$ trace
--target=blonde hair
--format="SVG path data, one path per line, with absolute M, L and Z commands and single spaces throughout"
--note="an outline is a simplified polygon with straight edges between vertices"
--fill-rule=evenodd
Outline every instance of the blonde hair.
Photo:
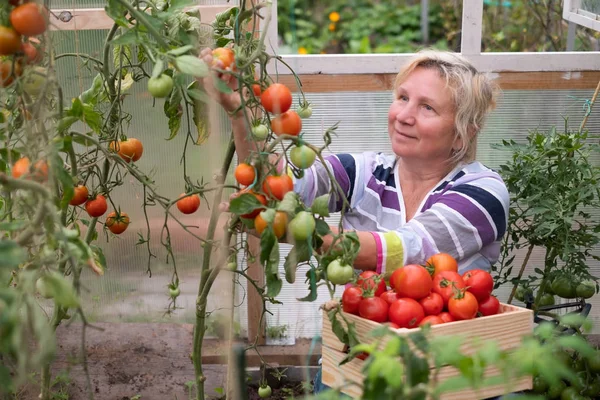
M 409 63 L 402 68 L 396 77 L 394 84 L 394 97 L 398 96 L 397 89 L 417 67 L 437 70 L 446 83 L 447 87 L 451 90 L 455 113 L 455 131 L 456 137 L 462 139 L 463 147 L 452 155 L 449 161 L 454 164 L 463 161 L 471 161 L 475 159 L 477 143 L 477 135 L 483 126 L 488 112 L 494 109 L 499 91 L 498 87 L 485 75 L 479 72 L 466 58 L 459 54 L 445 51 L 431 50 L 422 50 Z

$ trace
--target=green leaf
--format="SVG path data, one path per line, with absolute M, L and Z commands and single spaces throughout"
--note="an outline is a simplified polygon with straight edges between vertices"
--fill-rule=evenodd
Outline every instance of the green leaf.
M 272 297 L 276 297 L 280 293 L 283 283 L 278 274 L 268 274 L 266 276 L 267 292 L 267 296 Z
M 240 215 L 244 215 L 250 213 L 256 209 L 265 207 L 253 194 L 245 193 L 238 197 L 234 198 L 230 201 L 229 210 L 232 213 Z
M 194 46 L 192 45 L 186 45 L 169 51 L 166 53 L 175 56 L 180 56 L 184 54 L 193 49 L 194 49 Z
M 325 221 L 320 219 L 316 219 L 316 226 L 315 230 L 318 235 L 323 236 L 324 236 L 330 233 L 331 231 L 329 226 Z
M 338 309 L 335 309 L 328 312 L 328 317 L 330 321 L 332 327 L 332 331 L 341 342 L 347 345 L 349 345 L 348 335 L 342 324 L 338 321 L 337 317 L 338 313 Z
M 125 17 L 127 13 L 127 9 L 117 0 L 108 0 L 108 4 L 105 8 L 107 15 L 115 21 L 119 26 L 126 27 L 128 26 L 128 22 Z
M 0 231 L 14 231 L 23 229 L 27 224 L 27 222 L 22 220 L 14 220 L 16 221 L 6 222 L 0 222 Z
M 330 215 L 329 210 L 329 194 L 325 194 L 316 198 L 313 202 L 311 207 L 311 211 L 315 214 L 316 214 L 320 215 L 324 217 L 328 217 Z
M 316 274 L 315 270 L 312 266 L 311 268 L 308 272 L 309 290 L 310 290 L 308 295 L 302 298 L 298 298 L 297 300 L 299 301 L 308 302 L 312 302 L 316 300 L 317 299 L 317 295 Z
M 86 139 L 85 137 L 75 133 L 71 133 L 70 136 L 74 142 L 84 146 L 90 146 L 94 145 L 94 142 L 90 139 Z M 88 134 L 86 135 L 91 136 L 89 132 Z
M 4 239 L 0 241 L 0 268 L 15 268 L 22 263 L 27 259 L 27 255 L 24 248 L 20 247 L 17 243 L 11 240 Z
M 90 245 L 90 248 L 92 252 L 94 259 L 94 260 L 99 267 L 104 271 L 107 269 L 107 265 L 105 256 L 103 252 L 102 248 L 99 247 L 94 245 Z
M 65 279 L 65 277 L 58 273 L 54 272 L 42 277 L 49 291 L 49 292 L 58 305 L 68 308 L 75 308 L 79 306 L 79 300 L 71 283 Z
M 214 85 L 214 87 L 221 92 L 225 94 L 229 94 L 233 92 L 232 88 L 227 85 L 223 80 L 219 79 L 215 79 L 214 81 L 213 79 Z
M 168 125 L 170 132 L 170 137 L 166 140 L 171 140 L 175 138 L 180 128 L 183 113 L 183 109 L 181 103 L 182 99 L 180 90 L 173 90 L 170 97 L 165 101 L 164 106 L 164 112 L 168 119 Z
M 131 30 L 127 30 L 121 35 L 112 40 L 111 43 L 114 45 L 125 45 L 137 43 L 138 39 L 137 31 L 133 29 L 129 29 Z
M 187 93 L 189 97 L 195 100 L 200 101 L 206 104 L 210 104 L 211 100 L 211 98 L 203 91 L 197 88 L 188 88 Z M 193 82 L 196 83 L 198 82 Z
M 102 127 L 102 114 L 94 109 L 94 106 L 89 104 L 83 104 L 83 115 L 81 120 L 87 124 L 94 132 L 99 133 Z
M 175 64 L 179 71 L 185 74 L 201 78 L 207 76 L 209 72 L 208 67 L 203 61 L 198 58 L 194 56 L 188 55 L 183 55 L 175 58 Z
M 271 227 L 267 227 L 261 234 L 261 245 L 260 260 L 261 264 L 265 265 L 269 259 L 273 248 L 277 240 L 273 231 Z
M 158 59 L 155 64 L 153 68 L 152 76 L 150 77 L 154 78 L 158 78 L 162 73 L 164 69 L 164 61 L 160 59 Z
M 209 111 L 209 107 L 206 102 L 195 100 L 194 101 L 193 118 L 196 129 L 198 135 L 195 144 L 197 145 L 201 145 L 207 141 L 210 135 L 209 123 L 209 119 L 208 115 Z

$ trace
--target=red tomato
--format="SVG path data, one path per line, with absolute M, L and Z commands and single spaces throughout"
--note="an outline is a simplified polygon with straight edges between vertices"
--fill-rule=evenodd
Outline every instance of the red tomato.
M 212 51 L 213 60 L 212 65 L 216 67 L 219 60 L 222 64 L 220 68 L 225 70 L 226 69 L 235 70 L 235 58 L 233 50 L 229 48 L 219 47 Z
M 439 316 L 435 315 L 429 315 L 424 318 L 423 318 L 419 324 L 419 326 L 423 326 L 427 324 L 432 325 L 434 325 L 443 324 L 444 322 Z
M 476 297 L 478 301 L 483 301 L 487 299 L 492 292 L 494 284 L 493 279 L 490 274 L 486 271 L 479 269 L 475 269 L 467 272 L 463 274 L 463 279 L 468 289 L 467 290 L 472 293 Z
M 120 141 L 117 143 L 113 141 L 108 145 L 110 149 L 117 152 L 121 158 L 128 162 L 132 161 L 134 162 L 140 159 L 143 153 L 143 146 L 140 140 L 133 138 L 129 138 L 124 141 Z
M 107 210 L 107 202 L 104 196 L 98 194 L 96 197 L 87 201 L 85 205 L 85 209 L 90 217 L 99 217 L 103 215 Z
M 10 21 L 14 29 L 19 33 L 26 36 L 34 36 L 39 35 L 45 32 L 47 27 L 48 13 L 44 7 L 33 2 L 24 4 L 13 9 L 10 14 Z
M 394 284 L 394 288 L 400 297 L 408 297 L 417 300 L 428 296 L 431 291 L 433 283 L 429 272 L 423 267 L 419 265 L 406 265 L 398 269 L 391 275 L 397 275 L 391 278 Z
M 298 136 L 302 129 L 302 121 L 300 117 L 294 110 L 289 110 L 282 114 L 271 120 L 271 128 L 274 133 L 278 135 L 286 134 L 289 135 Z
M 477 314 L 478 308 L 478 304 L 477 300 L 473 294 L 467 291 L 465 291 L 454 296 L 449 300 L 448 305 L 448 309 L 451 316 L 457 320 L 466 320 L 475 318 Z
M 25 59 L 27 64 L 33 64 L 37 63 L 41 61 L 43 57 L 42 55 L 33 44 L 29 42 L 24 42 L 26 43 L 23 43 L 22 51 L 23 51 L 25 55 Z
M 444 301 L 441 295 L 435 292 L 431 292 L 428 296 L 419 300 L 419 302 L 422 306 L 426 315 L 437 315 L 443 311 L 444 305 Z
M 356 358 L 357 358 L 361 360 L 365 360 L 369 357 L 369 353 L 367 352 L 362 352 L 358 354 L 357 353 Z
M 120 234 L 124 232 L 127 228 L 130 222 L 130 219 L 126 213 L 121 213 L 117 215 L 117 213 L 113 211 L 107 217 L 105 224 L 108 228 L 113 234 Z
M 396 324 L 401 328 L 413 328 L 418 326 L 418 325 L 425 316 L 423 308 L 416 300 L 409 298 L 401 298 L 390 305 L 389 316 L 390 321 Z
M 9 27 L 0 26 L 0 55 L 11 55 L 21 50 L 22 46 L 21 36 L 13 29 Z
M 392 303 L 400 298 L 400 296 L 392 289 L 393 290 L 388 290 L 383 293 L 378 297 L 380 297 L 385 300 L 388 304 L 392 304 Z
M 393 329 L 400 329 L 400 328 L 396 323 L 392 322 L 388 322 L 384 324 Z
M 293 181 L 291 177 L 286 174 L 277 176 L 275 175 L 268 175 L 262 185 L 263 192 L 279 200 L 282 200 L 286 193 L 293 190 Z
M 256 97 L 260 97 L 262 92 L 261 86 L 258 84 L 253 84 L 252 86 L 252 90 L 254 94 Z
M 79 185 L 74 188 L 74 194 L 72 198 L 69 203 L 69 204 L 74 206 L 78 206 L 86 202 L 88 198 L 89 194 L 87 187 L 82 185 Z
M 359 305 L 359 315 L 362 317 L 373 321 L 382 323 L 388 321 L 388 311 L 390 307 L 386 301 L 378 297 L 368 297 L 362 299 Z
M 488 316 L 497 314 L 499 312 L 500 304 L 499 300 L 495 296 L 491 295 L 488 298 L 481 302 L 479 302 L 479 312 L 484 316 Z
M 251 185 L 255 181 L 256 173 L 255 169 L 252 165 L 245 163 L 241 163 L 235 168 L 234 175 L 235 179 L 242 185 L 247 186 Z
M 272 223 L 273 232 L 277 238 L 282 238 L 286 232 L 287 222 L 288 224 L 288 218 L 286 213 L 282 211 L 276 211 L 274 219 Z M 259 235 L 267 228 L 268 224 L 266 220 L 259 213 L 254 220 L 255 229 Z
M 351 314 L 358 315 L 360 301 L 362 300 L 362 296 L 363 292 L 361 288 L 356 286 L 352 286 L 345 289 L 342 296 L 342 307 L 343 311 Z
M 365 271 L 360 273 L 357 281 L 357 285 L 361 287 L 364 291 L 371 290 L 375 288 L 376 282 L 379 278 L 379 284 L 378 282 L 377 287 L 374 291 L 374 296 L 379 297 L 384 293 L 387 289 L 385 282 L 382 276 L 373 271 Z
M 432 275 L 434 275 L 439 272 L 445 271 L 449 271 L 458 272 L 458 264 L 456 260 L 450 255 L 446 253 L 439 253 L 430 257 L 426 262 L 426 266 Z
M 432 290 L 437 293 L 441 295 L 443 299 L 446 305 L 450 299 L 454 294 L 455 289 L 464 289 L 466 285 L 465 284 L 461 276 L 457 272 L 449 271 L 442 271 L 433 276 L 433 286 Z
M 265 110 L 271 113 L 276 114 L 284 113 L 289 110 L 292 104 L 292 96 L 290 90 L 285 85 L 278 83 L 273 83 L 261 94 L 261 103 Z
M 191 214 L 197 211 L 200 206 L 201 200 L 200 202 L 200 197 L 196 194 L 191 195 L 186 197 L 186 193 L 180 193 L 180 199 L 176 203 L 177 208 L 184 214 Z
M 441 318 L 444 323 L 454 322 L 456 320 L 447 312 L 441 312 L 438 316 Z

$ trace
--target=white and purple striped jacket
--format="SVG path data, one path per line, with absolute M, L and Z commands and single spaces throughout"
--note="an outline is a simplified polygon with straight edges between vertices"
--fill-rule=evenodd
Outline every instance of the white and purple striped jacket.
M 326 157 L 327 164 L 345 193 L 351 208 L 346 211 L 342 222 L 345 229 L 372 232 L 377 244 L 377 272 L 383 272 L 387 275 L 397 268 L 407 264 L 424 264 L 427 258 L 438 252 L 449 253 L 458 260 L 460 273 L 477 268 L 488 270 L 499 257 L 500 241 L 506 230 L 509 206 L 509 193 L 499 174 L 478 162 L 458 165 L 431 191 L 427 194 L 413 218 L 407 222 L 402 195 L 396 171 L 396 156 L 370 152 L 359 154 L 339 154 Z M 316 197 L 330 192 L 330 181 L 323 164 L 316 162 L 306 173 L 302 179 L 295 180 L 295 190 L 309 206 Z M 329 205 L 332 212 L 341 211 L 342 201 L 333 196 Z

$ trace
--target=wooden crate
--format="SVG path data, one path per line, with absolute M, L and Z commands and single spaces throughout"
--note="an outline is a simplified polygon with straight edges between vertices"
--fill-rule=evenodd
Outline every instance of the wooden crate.
M 432 326 L 430 336 L 462 336 L 465 340 L 461 350 L 468 355 L 473 354 L 476 349 L 472 344 L 480 341 L 495 340 L 501 350 L 510 350 L 515 348 L 521 343 L 522 337 L 531 334 L 534 326 L 532 310 L 501 303 L 499 314 L 465 321 L 461 321 Z M 343 393 L 355 398 L 360 397 L 362 389 L 355 385 L 348 385 L 348 382 L 363 382 L 361 369 L 364 361 L 356 359 L 341 366 L 339 364 L 346 356 L 346 347 L 332 331 L 330 322 L 325 311 L 323 317 L 322 340 L 323 367 L 322 380 L 325 385 L 336 388 L 340 388 Z M 505 394 L 508 386 L 513 392 L 532 388 L 532 377 L 524 377 L 502 385 L 489 386 L 478 390 L 463 390 L 445 394 L 441 396 L 441 400 L 476 400 Z M 359 341 L 363 343 L 369 343 L 374 340 L 368 333 L 381 324 L 349 314 L 343 313 L 347 320 L 354 323 Z M 441 368 L 438 377 L 440 382 L 460 374 L 455 368 L 447 366 Z M 499 371 L 494 368 L 487 368 L 486 377 L 499 376 Z M 400 335 L 407 335 L 415 330 L 405 328 L 394 330 Z M 385 338 L 380 345 L 385 346 Z M 337 319 L 344 325 L 342 318 Z

